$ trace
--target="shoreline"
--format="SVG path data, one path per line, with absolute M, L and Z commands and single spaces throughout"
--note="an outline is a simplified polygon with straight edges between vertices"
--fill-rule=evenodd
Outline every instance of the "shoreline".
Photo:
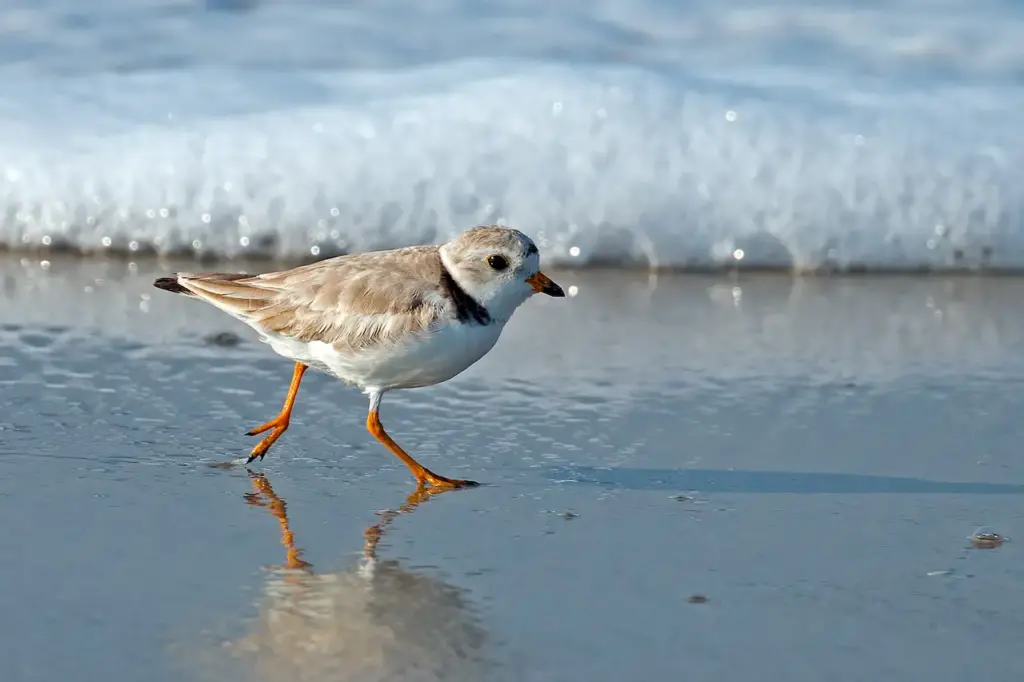
M 920 278 L 943 279 L 976 278 L 1024 279 L 1024 267 L 952 265 L 942 267 L 920 266 L 894 266 L 858 264 L 842 267 L 834 265 L 808 268 L 780 265 L 699 264 L 687 265 L 654 266 L 628 261 L 618 263 L 605 259 L 578 265 L 555 263 L 545 266 L 545 271 L 588 274 L 619 273 L 650 275 L 735 277 L 745 275 L 765 275 L 803 279 L 833 280 L 871 278 Z M 159 267 L 152 270 L 174 268 L 184 272 L 199 267 L 206 269 L 216 266 L 232 272 L 264 272 L 291 268 L 349 254 L 342 252 L 323 254 L 306 258 L 284 258 L 267 255 L 252 254 L 238 258 L 181 253 L 159 254 L 149 251 L 124 251 L 112 249 L 78 252 L 68 249 L 13 249 L 0 243 L 0 270 L 13 263 L 23 265 L 34 261 L 38 263 L 74 263 L 153 264 Z
M 521 308 L 503 333 L 501 343 L 528 348 L 541 344 L 554 349 L 545 364 L 507 367 L 491 361 L 492 370 L 505 377 L 547 371 L 578 372 L 582 380 L 630 366 L 638 383 L 656 382 L 676 371 L 683 384 L 692 379 L 749 377 L 770 382 L 802 376 L 813 383 L 890 380 L 918 375 L 946 376 L 965 372 L 993 376 L 1022 362 L 1017 351 L 1024 343 L 1024 277 L 868 277 L 798 278 L 769 273 L 742 273 L 738 276 L 680 273 L 653 275 L 636 271 L 550 269 L 550 274 L 570 295 L 562 301 L 532 300 Z M 19 334 L 34 328 L 58 328 L 73 335 L 176 347 L 175 353 L 207 353 L 213 349 L 203 340 L 228 331 L 242 352 L 273 358 L 249 328 L 208 305 L 166 294 L 153 287 L 153 279 L 174 272 L 180 261 L 127 261 L 60 258 L 44 266 L 38 261 L 0 257 L 0 329 Z

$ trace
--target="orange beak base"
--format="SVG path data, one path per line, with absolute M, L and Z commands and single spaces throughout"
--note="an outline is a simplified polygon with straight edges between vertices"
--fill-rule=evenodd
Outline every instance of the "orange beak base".
M 565 297 L 563 289 L 540 271 L 532 275 L 525 280 L 533 289 L 536 293 L 542 293 L 554 297 Z

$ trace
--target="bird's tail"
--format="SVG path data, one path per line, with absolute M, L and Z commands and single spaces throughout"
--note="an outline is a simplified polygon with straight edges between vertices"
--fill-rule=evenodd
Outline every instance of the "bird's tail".
M 179 272 L 170 277 L 157 278 L 153 283 L 156 288 L 191 297 L 199 297 L 195 292 L 183 284 L 181 280 L 196 281 L 207 280 L 217 282 L 229 282 L 250 279 L 254 275 L 245 273 L 230 273 L 208 272 L 183 273 Z
M 162 277 L 155 280 L 153 284 L 157 288 L 171 292 L 171 293 L 180 294 L 191 297 L 197 297 L 194 293 L 179 283 L 179 279 L 176 275 L 171 277 Z

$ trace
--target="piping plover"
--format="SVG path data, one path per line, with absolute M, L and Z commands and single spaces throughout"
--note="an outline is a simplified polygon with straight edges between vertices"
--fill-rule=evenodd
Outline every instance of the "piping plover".
M 303 374 L 310 366 L 360 388 L 370 398 L 366 426 L 370 433 L 408 466 L 419 483 L 443 487 L 465 487 L 476 483 L 442 477 L 419 464 L 387 434 L 378 416 L 382 397 L 389 390 L 431 386 L 453 378 L 479 360 L 493 347 L 514 311 L 535 292 L 562 298 L 564 291 L 539 270 L 539 251 L 531 239 L 517 230 L 491 225 L 469 229 L 443 245 L 426 245 L 340 256 L 282 271 L 254 275 L 226 273 L 180 273 L 154 281 L 156 288 L 201 299 L 249 325 L 279 354 L 295 362 L 291 384 L 279 415 L 249 432 L 249 436 L 269 432 L 252 450 L 246 464 L 263 456 L 287 428 Z

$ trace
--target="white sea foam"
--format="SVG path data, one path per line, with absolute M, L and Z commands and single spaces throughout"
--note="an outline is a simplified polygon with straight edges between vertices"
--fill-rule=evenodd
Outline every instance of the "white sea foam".
M 910 0 L 884 11 L 851 4 L 744 3 L 570 2 L 552 9 L 531 0 L 478 7 L 469 2 L 354 3 L 341 10 L 324 3 L 152 1 L 124 11 L 112 2 L 84 13 L 77 4 L 50 0 L 0 12 L 0 244 L 14 248 L 65 247 L 83 252 L 115 250 L 291 257 L 439 241 L 474 223 L 512 223 L 538 238 L 550 263 L 645 263 L 665 267 L 739 265 L 811 268 L 1024 268 L 1024 188 L 1016 177 L 1024 159 L 1024 129 L 1021 125 L 1024 11 L 1012 4 L 951 2 L 925 10 Z

